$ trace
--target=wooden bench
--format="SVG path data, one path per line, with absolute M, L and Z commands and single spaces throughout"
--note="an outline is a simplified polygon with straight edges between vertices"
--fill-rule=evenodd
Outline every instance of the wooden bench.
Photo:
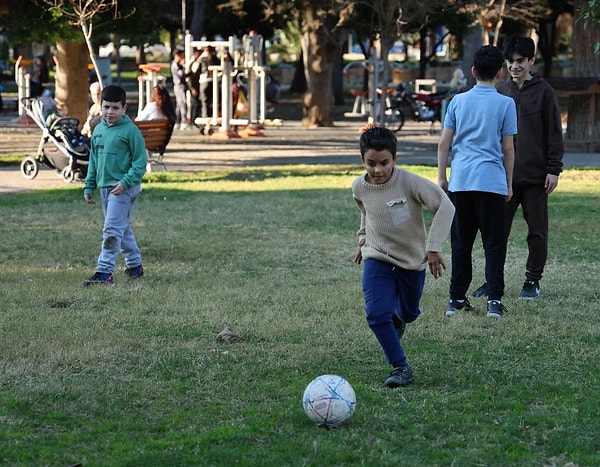
M 156 163 L 166 170 L 166 167 L 163 161 L 164 154 L 171 137 L 174 125 L 167 120 L 152 120 L 148 121 L 133 121 L 140 130 L 144 138 L 148 157 L 148 172 L 151 172 L 151 163 Z M 154 155 L 158 152 L 158 156 Z

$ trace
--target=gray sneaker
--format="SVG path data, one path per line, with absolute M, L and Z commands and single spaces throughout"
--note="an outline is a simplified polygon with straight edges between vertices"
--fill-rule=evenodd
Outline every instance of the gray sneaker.
M 410 366 L 404 367 L 397 367 L 393 369 L 391 373 L 389 378 L 387 378 L 384 384 L 389 388 L 394 388 L 411 384 L 414 380 L 412 370 Z
M 474 311 L 475 308 L 471 305 L 467 298 L 463 299 L 464 300 L 450 299 L 448 302 L 446 311 L 444 316 L 450 317 L 456 315 L 460 310 L 469 311 Z
M 533 300 L 539 297 L 540 293 L 540 287 L 538 281 L 531 281 L 527 280 L 524 284 L 520 294 L 520 298 L 527 300 Z
M 487 317 L 490 317 L 498 319 L 502 318 L 504 313 L 508 311 L 504 305 L 502 305 L 501 301 L 497 300 L 489 300 L 487 303 Z

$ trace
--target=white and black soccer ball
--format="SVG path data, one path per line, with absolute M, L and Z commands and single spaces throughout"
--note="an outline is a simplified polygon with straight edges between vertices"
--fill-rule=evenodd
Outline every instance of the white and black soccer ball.
M 355 411 L 356 399 L 354 390 L 348 381 L 340 376 L 327 374 L 319 376 L 310 382 L 306 388 L 303 395 L 303 406 L 308 418 L 319 426 L 324 426 L 328 428 L 334 428 L 339 426 L 350 418 Z

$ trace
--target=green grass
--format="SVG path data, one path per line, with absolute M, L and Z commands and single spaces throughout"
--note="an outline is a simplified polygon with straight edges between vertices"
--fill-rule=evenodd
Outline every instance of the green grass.
M 551 248 L 540 300 L 526 303 L 515 298 L 521 288 L 526 254 L 524 221 L 516 219 L 506 266 L 506 318 L 498 321 L 485 318 L 483 299 L 473 299 L 477 312 L 444 318 L 449 272 L 437 281 L 428 276 L 422 303 L 423 316 L 407 329 L 404 345 L 415 373 L 415 384 L 395 391 L 381 387 L 389 368 L 365 321 L 360 283 L 361 267 L 352 264 L 360 215 L 351 198 L 350 183 L 359 172 L 356 167 L 294 166 L 182 175 L 157 173 L 149 176 L 136 212 L 134 228 L 144 255 L 146 278 L 127 281 L 120 262 L 113 286 L 83 288 L 82 281 L 92 274 L 100 244 L 102 217 L 100 208 L 84 204 L 80 186 L 2 196 L 0 206 L 0 237 L 0 462 L 7 465 L 163 466 L 168 465 L 331 465 L 600 466 L 600 448 L 598 391 L 600 368 L 600 294 L 598 288 L 600 237 L 600 170 L 567 170 L 550 202 Z M 301 398 L 304 388 L 317 374 L 338 373 L 351 381 L 357 396 L 357 411 L 346 425 L 330 431 L 314 427 L 302 411 Z M 228 325 L 245 337 L 242 343 L 219 343 L 215 336 Z M 484 276 L 479 244 L 475 251 L 475 287 Z M 436 168 L 412 167 L 432 180 Z

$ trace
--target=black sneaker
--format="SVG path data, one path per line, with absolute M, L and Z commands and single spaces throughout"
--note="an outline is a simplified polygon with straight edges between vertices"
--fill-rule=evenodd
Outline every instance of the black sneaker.
M 487 303 L 487 317 L 490 317 L 498 319 L 502 318 L 504 313 L 508 311 L 504 305 L 502 305 L 501 301 L 497 300 L 489 300 Z
M 445 314 L 448 317 L 456 315 L 460 310 L 469 311 L 474 311 L 474 308 L 466 298 L 462 300 L 452 299 L 448 300 L 447 308 Z
M 397 334 L 399 339 L 402 339 L 402 337 L 404 333 L 406 328 L 406 324 L 399 318 L 394 314 L 392 318 L 395 330 Z
M 394 388 L 411 384 L 414 380 L 413 373 L 409 365 L 405 367 L 397 367 L 393 369 L 391 373 L 389 378 L 387 378 L 384 384 L 390 388 Z
M 129 268 L 126 269 L 125 272 L 129 278 L 133 279 L 143 277 L 144 273 L 144 270 L 142 265 L 140 265 L 135 267 Z
M 470 296 L 476 298 L 486 296 L 488 295 L 488 291 L 487 282 L 484 282 L 479 288 L 472 292 Z
M 520 293 L 520 298 L 527 300 L 533 300 L 539 297 L 540 293 L 540 287 L 538 281 L 531 281 L 527 280 L 524 284 L 522 289 Z
M 113 277 L 111 273 L 94 272 L 96 273 L 88 279 L 84 281 L 84 285 L 86 286 L 98 284 L 113 284 Z

